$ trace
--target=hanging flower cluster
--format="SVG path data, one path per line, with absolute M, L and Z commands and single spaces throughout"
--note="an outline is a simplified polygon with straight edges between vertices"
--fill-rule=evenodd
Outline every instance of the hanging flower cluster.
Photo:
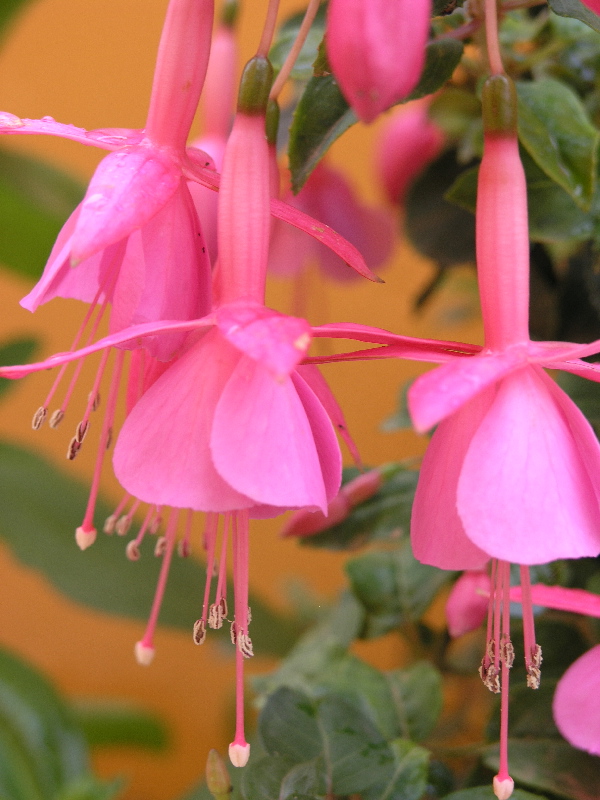
M 312 1 L 297 41 L 275 84 L 268 53 L 278 6 L 273 1 L 257 53 L 245 67 L 234 102 L 236 48 L 230 7 L 213 34 L 213 0 L 169 0 L 145 128 L 87 131 L 46 118 L 34 121 L 0 113 L 0 134 L 49 134 L 109 150 L 91 180 L 85 196 L 60 233 L 43 274 L 21 305 L 32 311 L 55 297 L 79 299 L 89 306 L 69 351 L 35 364 L 0 369 L 1 377 L 15 378 L 56 366 L 59 374 L 33 419 L 33 428 L 61 424 L 86 356 L 102 353 L 87 405 L 67 448 L 73 460 L 85 439 L 111 359 L 112 367 L 89 502 L 75 539 L 83 550 L 96 539 L 94 512 L 105 454 L 114 437 L 113 468 L 126 494 L 103 528 L 126 533 L 139 506 L 146 504 L 145 518 L 126 555 L 136 561 L 142 539 L 167 523 L 155 549 L 163 563 L 146 633 L 135 647 L 138 660 L 147 665 L 154 656 L 153 637 L 173 552 L 189 553 L 193 512 L 205 513 L 206 587 L 193 641 L 201 645 L 208 630 L 230 622 L 237 667 L 237 719 L 229 758 L 243 767 L 250 753 L 244 730 L 243 661 L 253 655 L 248 598 L 249 521 L 296 510 L 285 533 L 308 536 L 341 519 L 380 486 L 380 471 L 367 472 L 340 490 L 342 461 L 337 434 L 361 463 L 341 410 L 316 364 L 323 361 L 402 358 L 442 364 L 413 383 L 407 400 L 415 429 L 422 433 L 437 425 L 422 464 L 412 515 L 412 544 L 417 559 L 445 569 L 477 570 L 456 587 L 448 611 L 453 633 L 464 632 L 487 616 L 487 644 L 480 672 L 486 687 L 502 694 L 500 770 L 493 783 L 498 800 L 509 798 L 513 785 L 507 762 L 508 677 L 514 656 L 509 627 L 510 563 L 520 564 L 527 685 L 538 688 L 542 656 L 534 631 L 529 565 L 600 554 L 600 446 L 587 420 L 542 368 L 561 369 L 600 382 L 600 369 L 581 359 L 600 350 L 599 346 L 529 340 L 529 246 L 526 184 L 517 139 L 517 101 L 513 81 L 505 74 L 499 52 L 495 0 L 485 0 L 485 20 L 491 77 L 482 85 L 483 155 L 478 178 L 476 225 L 477 270 L 485 336 L 484 346 L 405 337 L 354 323 L 315 325 L 266 307 L 266 273 L 295 274 L 312 258 L 330 277 L 375 279 L 392 247 L 392 231 L 388 212 L 363 206 L 331 165 L 319 163 L 299 196 L 280 199 L 276 144 L 279 117 L 277 99 L 319 3 Z M 369 122 L 413 91 L 423 71 L 432 8 L 430 0 L 330 0 L 325 51 L 344 98 L 361 120 Z M 444 147 L 444 134 L 429 117 L 430 99 L 424 99 L 391 116 L 380 142 L 378 168 L 387 199 L 402 208 L 410 183 Z M 565 678 L 554 705 L 560 726 L 573 741 L 567 702 L 579 671 L 597 665 L 598 651 L 591 651 Z M 369 348 L 327 357 L 308 356 L 314 336 L 366 342 Z M 190 147 L 189 131 L 202 93 L 204 134 Z M 227 552 L 233 551 L 234 610 L 227 606 Z M 61 403 L 50 410 L 70 363 L 75 367 Z M 116 432 L 121 383 L 125 393 L 125 421 Z M 97 338 L 103 315 L 109 314 L 109 334 Z

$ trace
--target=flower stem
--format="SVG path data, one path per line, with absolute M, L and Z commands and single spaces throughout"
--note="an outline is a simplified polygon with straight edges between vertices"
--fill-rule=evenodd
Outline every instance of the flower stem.
M 499 43 L 498 32 L 498 17 L 497 0 L 485 0 L 485 21 L 486 39 L 490 69 L 492 74 L 501 74 L 504 72 Z
M 269 0 L 266 18 L 261 38 L 256 55 L 263 57 L 267 57 L 273 38 L 279 6 L 279 0 Z
M 305 42 L 320 5 L 321 0 L 310 0 L 303 20 L 293 45 L 284 62 L 271 89 L 270 95 L 270 99 L 276 99 L 289 76 Z

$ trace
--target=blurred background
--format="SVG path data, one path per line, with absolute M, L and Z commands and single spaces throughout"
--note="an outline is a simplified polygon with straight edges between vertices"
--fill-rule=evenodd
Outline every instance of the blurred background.
M 94 766 L 103 777 L 125 776 L 127 800 L 160 800 L 181 795 L 200 778 L 209 748 L 225 749 L 232 733 L 234 652 L 209 639 L 201 649 L 193 646 L 190 632 L 162 627 L 156 638 L 156 659 L 148 669 L 136 665 L 132 647 L 142 634 L 144 623 L 94 611 L 66 599 L 37 571 L 23 566 L 3 544 L 0 548 L 0 642 L 42 669 L 68 698 L 99 698 L 133 702 L 163 718 L 168 732 L 168 747 L 160 751 L 110 747 L 94 753 Z M 167 1 L 158 0 L 31 0 L 13 20 L 0 49 L 0 108 L 26 118 L 47 116 L 88 129 L 144 126 L 158 41 Z M 354 321 L 413 335 L 479 341 L 480 330 L 474 308 L 464 298 L 476 298 L 471 271 L 456 270 L 423 312 L 414 313 L 414 301 L 434 275 L 432 265 L 399 240 L 392 257 L 381 272 L 385 285 L 356 281 L 343 285 L 327 282 L 314 269 L 302 283 L 305 312 L 312 323 Z M 419 365 L 392 361 L 328 366 L 325 371 L 367 465 L 421 456 L 427 442 L 410 431 L 383 432 L 381 422 L 395 412 L 400 388 L 423 368 Z M 316 604 L 332 597 L 343 583 L 343 555 L 299 548 L 294 541 L 280 539 L 281 519 L 255 523 L 251 545 L 251 589 L 275 609 L 284 613 L 299 592 Z M 51 378 L 44 373 L 19 381 L 3 401 L 0 418 L 0 436 L 50 459 L 56 470 L 89 484 L 93 469 L 95 447 L 84 448 L 74 463 L 65 461 L 66 442 L 64 429 L 32 431 L 29 420 L 49 389 Z M 83 306 L 75 301 L 54 301 L 32 315 L 17 304 L 33 283 L 4 268 L 0 274 L 0 340 L 31 335 L 39 342 L 36 360 L 68 348 L 83 316 Z M 331 150 L 330 163 L 344 170 L 365 202 L 384 203 L 373 169 L 373 151 L 383 119 L 368 127 L 356 124 Z M 85 185 L 104 152 L 51 137 L 2 137 L 1 147 L 51 162 Z M 253 53 L 262 25 L 267 0 L 242 0 L 239 23 L 240 67 Z M 360 654 L 382 667 L 397 666 L 402 656 L 400 638 L 392 634 L 371 644 L 361 644 Z M 284 312 L 293 310 L 292 285 L 281 279 L 269 284 L 269 305 Z M 103 495 L 114 505 L 122 494 L 107 468 L 102 483 Z M 249 674 L 267 671 L 275 662 L 259 653 L 248 666 Z M 301 1 L 281 0 L 281 19 L 302 7 Z M 123 539 L 112 538 L 109 545 L 125 559 Z M 27 490 L 33 498 L 41 489 L 33 479 Z M 77 389 L 84 395 L 90 383 L 83 377 Z M 314 352 L 327 352 L 328 343 L 318 342 Z M 202 584 L 194 590 L 200 608 Z M 75 554 L 82 564 L 90 552 Z M 460 296 L 453 288 L 453 282 L 462 284 Z M 75 531 L 64 530 L 68 542 Z M 105 593 L 114 590 L 107 579 Z

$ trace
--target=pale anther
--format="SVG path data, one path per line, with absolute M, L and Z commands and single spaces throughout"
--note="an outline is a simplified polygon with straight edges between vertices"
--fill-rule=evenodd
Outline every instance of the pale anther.
M 60 409 L 56 409 L 52 414 L 49 420 L 49 425 L 52 429 L 57 428 L 60 423 L 64 417 L 64 412 Z
M 132 519 L 127 515 L 122 515 L 116 523 L 115 528 L 117 535 L 122 536 L 126 535 L 130 528 L 132 523 Z
M 163 556 L 166 551 L 167 546 L 167 542 L 166 537 L 159 537 L 157 540 L 154 551 L 154 555 L 157 557 Z
M 70 442 L 67 451 L 67 456 L 66 456 L 68 460 L 74 460 L 77 454 L 81 447 L 81 443 L 77 439 L 76 437 L 73 437 Z
M 126 549 L 126 554 L 127 558 L 131 561 L 136 561 L 140 559 L 140 551 L 138 545 L 134 539 L 127 544 Z
M 34 415 L 32 421 L 32 430 L 39 430 L 43 424 L 46 419 L 48 413 L 48 409 L 42 406 L 37 409 Z
M 75 437 L 79 444 L 83 443 L 83 441 L 87 433 L 89 426 L 89 421 L 82 420 L 77 426 L 76 430 Z
M 113 514 L 106 518 L 103 528 L 103 533 L 110 535 L 114 534 L 117 517 Z
M 206 638 L 206 626 L 204 620 L 199 619 L 194 623 L 193 630 L 193 640 L 196 645 L 200 645 L 203 644 Z

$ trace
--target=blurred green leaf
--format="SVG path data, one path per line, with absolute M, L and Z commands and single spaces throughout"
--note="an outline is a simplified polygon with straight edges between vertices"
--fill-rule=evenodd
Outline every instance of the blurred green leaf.
M 153 553 L 154 542 L 143 542 L 141 559 L 133 564 L 126 558 L 122 538 L 100 535 L 91 548 L 82 553 L 74 543 L 74 533 L 80 522 L 87 503 L 88 489 L 47 462 L 25 450 L 6 443 L 0 443 L 0 506 L 4 509 L 0 519 L 0 534 L 20 561 L 41 572 L 62 592 L 77 601 L 105 612 L 146 620 L 150 610 L 161 562 Z M 201 589 L 206 571 L 194 558 L 174 558 L 170 568 L 169 583 L 161 608 L 160 623 L 191 630 L 201 608 Z M 255 648 L 264 653 L 280 655 L 288 650 L 299 634 L 299 629 L 294 619 L 273 612 L 254 594 L 250 600 L 253 614 L 252 635 Z M 97 518 L 104 520 L 113 510 L 101 501 L 97 508 Z
M 280 800 L 281 785 L 284 778 L 296 764 L 295 760 L 282 756 L 266 756 L 258 760 L 251 760 L 244 770 L 242 780 L 242 796 L 248 800 Z
M 358 120 L 356 116 L 345 100 L 333 75 L 311 78 L 297 106 L 290 131 L 289 160 L 294 193 L 299 191 L 316 165 L 335 140 Z M 452 38 L 428 43 L 426 64 L 418 85 L 403 102 L 419 98 L 437 91 L 451 76 L 461 58 L 463 45 Z
M 162 720 L 155 715 L 145 710 L 129 704 L 94 700 L 86 700 L 72 704 L 73 716 L 83 732 L 89 745 L 94 747 L 117 746 L 134 746 L 154 750 L 162 750 L 169 744 L 166 728 Z
M 296 80 L 309 80 L 313 74 L 313 64 L 316 58 L 319 45 L 323 38 L 325 27 L 327 4 L 323 3 L 320 7 L 291 73 L 291 77 Z M 269 58 L 274 68 L 278 72 L 281 68 L 295 41 L 305 15 L 304 10 L 288 18 L 278 29 L 274 43 L 269 52 Z
M 38 345 L 37 339 L 29 338 L 20 338 L 8 342 L 0 346 L 0 364 L 4 366 L 20 364 L 25 363 L 30 360 Z M 15 381 L 4 378 L 0 378 L 0 397 L 16 385 Z
M 519 739 L 521 740 L 509 740 L 509 753 L 510 773 L 514 780 L 538 790 L 550 792 L 554 795 L 569 800 L 597 800 L 600 783 L 600 758 L 593 756 L 571 747 L 568 743 L 554 739 L 544 740 Z M 499 765 L 498 748 L 496 745 L 485 750 L 484 762 L 489 768 L 497 770 Z
M 16 800 L 53 800 L 64 786 L 87 772 L 88 764 L 85 741 L 67 707 L 44 677 L 27 664 L 5 651 L 0 651 L 0 796 Z
M 596 31 L 600 33 L 600 18 L 588 8 L 579 0 L 548 0 L 549 5 L 553 12 L 561 16 L 574 18 L 583 22 Z
M 0 4 L 0 38 L 5 35 L 8 26 L 12 21 L 16 14 L 24 8 L 31 0 L 3 0 Z
M 84 196 L 84 187 L 64 173 L 40 161 L 14 153 L 0 150 L 0 262 L 20 274 L 37 279 L 40 275 L 56 239 L 65 221 Z
M 254 689 L 264 695 L 270 694 L 282 686 L 298 689 L 310 693 L 312 688 L 327 671 L 333 661 L 345 654 L 350 644 L 358 635 L 364 623 L 364 612 L 362 607 L 351 593 L 345 592 L 335 606 L 328 611 L 324 618 L 318 624 L 303 635 L 276 671 L 269 675 L 259 677 L 254 680 Z
M 408 539 L 401 543 L 398 548 L 391 552 L 373 552 L 349 561 L 346 567 L 350 580 L 352 590 L 367 612 L 367 618 L 362 635 L 366 638 L 382 635 L 406 623 L 416 622 L 428 607 L 442 585 L 450 579 L 452 574 L 421 563 L 415 559 Z
M 584 210 L 589 210 L 596 188 L 597 156 L 599 133 L 590 122 L 586 111 L 579 97 L 565 84 L 550 78 L 545 78 L 534 82 L 517 82 L 519 125 L 519 139 L 540 168 L 572 197 L 576 204 Z
M 429 759 L 430 755 L 428 751 L 407 741 L 398 740 L 390 744 L 394 757 L 394 764 L 393 768 L 384 781 L 370 787 L 362 793 L 362 800 L 419 800 L 426 790 Z
M 433 730 L 441 712 L 443 699 L 442 692 L 442 677 L 438 670 L 428 661 L 421 661 L 406 668 L 393 671 L 385 674 L 391 691 L 397 719 L 399 723 L 399 734 L 404 738 L 420 741 L 426 738 Z
M 120 794 L 124 782 L 118 779 L 114 781 L 108 782 L 101 781 L 93 776 L 87 776 L 75 780 L 59 793 L 54 800 L 110 800 Z
M 381 468 L 383 483 L 378 492 L 367 500 L 354 508 L 345 520 L 323 532 L 299 539 L 302 546 L 325 548 L 335 550 L 355 549 L 371 541 L 380 540 L 398 539 L 409 532 L 411 510 L 418 479 L 418 472 L 408 468 L 402 464 L 390 464 Z M 358 474 L 355 470 L 344 474 L 344 484 L 348 473 L 350 480 Z

